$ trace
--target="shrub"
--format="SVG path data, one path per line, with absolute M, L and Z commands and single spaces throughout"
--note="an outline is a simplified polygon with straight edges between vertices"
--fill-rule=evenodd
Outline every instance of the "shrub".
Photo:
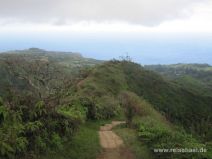
M 63 147 L 62 140 L 60 136 L 58 136 L 60 135 L 54 132 L 51 136 L 51 146 L 54 148 L 61 150 Z
M 148 145 L 152 150 L 155 149 L 160 149 L 181 148 L 200 148 L 205 148 L 207 147 L 203 144 L 202 144 L 195 139 L 190 135 L 189 135 L 184 131 L 174 131 L 170 129 L 163 124 L 158 121 L 148 117 L 144 117 L 146 118 L 140 122 L 139 132 L 138 134 L 141 141 L 143 141 L 148 144 Z M 191 158 L 196 159 L 200 159 L 205 157 L 209 154 L 199 153 L 159 153 L 155 154 L 160 158 L 179 159 L 189 159 Z
M 47 147 L 47 143 L 46 142 L 42 137 L 43 136 L 36 136 L 35 139 L 34 144 L 36 153 L 42 153 L 46 151 Z
M 24 129 L 24 127 L 21 120 L 20 113 L 12 111 L 9 109 L 4 105 L 0 105 L 0 113 L 1 119 L 0 126 L 0 157 L 2 156 L 5 158 L 12 158 L 16 155 L 15 154 L 25 153 L 27 149 L 28 143 L 28 142 L 26 138 L 22 136 Z
M 84 122 L 86 118 L 86 109 L 79 103 L 73 103 L 72 105 L 70 104 L 71 105 L 66 105 L 62 106 L 57 109 L 57 112 L 62 115 L 73 120 L 77 122 L 77 121 L 80 122 Z
M 97 112 L 98 116 L 96 117 L 99 119 L 109 119 L 113 117 L 118 115 L 120 112 L 120 105 L 118 101 L 113 97 L 108 96 L 104 96 L 100 98 L 99 97 L 96 103 Z
M 100 97 L 96 97 L 90 96 L 91 97 L 86 96 L 82 96 L 77 99 L 78 103 L 80 103 L 80 106 L 83 107 L 86 112 L 86 115 L 87 119 L 93 119 L 91 120 L 102 119 L 108 119 L 113 117 L 119 114 L 120 112 L 120 105 L 118 100 L 117 100 L 112 96 L 105 95 Z
M 97 119 L 97 109 L 95 103 L 94 98 L 90 97 L 82 96 L 84 97 L 79 97 L 79 99 L 78 99 L 83 107 L 86 109 L 86 118 L 89 119 L 93 119 L 91 120 Z

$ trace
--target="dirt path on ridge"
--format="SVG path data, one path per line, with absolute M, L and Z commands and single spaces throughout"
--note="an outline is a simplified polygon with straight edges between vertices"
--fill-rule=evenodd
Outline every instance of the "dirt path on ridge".
M 100 143 L 103 149 L 103 152 L 96 158 L 99 159 L 134 159 L 134 156 L 126 146 L 125 148 L 125 146 L 122 139 L 112 131 L 112 128 L 120 124 L 126 123 L 122 121 L 114 121 L 110 124 L 107 124 L 103 126 L 100 127 L 99 135 L 100 141 Z

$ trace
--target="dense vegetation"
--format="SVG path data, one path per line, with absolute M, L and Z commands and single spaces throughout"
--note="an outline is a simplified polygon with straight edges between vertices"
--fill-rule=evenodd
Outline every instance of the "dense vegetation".
M 36 158 L 41 154 L 51 149 L 62 149 L 64 142 L 72 137 L 80 123 L 84 122 L 85 118 L 85 110 L 73 105 L 74 102 L 62 102 L 63 106 L 60 102 L 66 92 L 66 87 L 71 87 L 74 82 L 78 80 L 79 76 L 77 76 L 83 66 L 91 66 L 100 62 L 92 59 L 87 59 L 78 54 L 64 53 L 50 53 L 46 51 L 37 49 L 30 49 L 28 50 L 11 52 L 0 54 L 0 96 L 3 96 L 0 99 L 0 156 L 4 158 Z M 83 65 L 79 64 L 83 61 Z
M 197 147 L 206 146 L 200 142 L 210 145 L 211 137 L 211 108 L 212 98 L 191 92 L 191 91 L 175 83 L 165 79 L 159 75 L 151 71 L 146 70 L 139 65 L 126 61 L 121 62 L 119 61 L 111 61 L 92 70 L 87 77 L 78 84 L 76 94 L 90 98 L 93 112 L 91 114 L 94 116 L 101 114 L 101 107 L 97 104 L 100 99 L 104 105 L 104 102 L 101 100 L 102 96 L 106 96 L 111 99 L 110 101 L 116 102 L 117 99 L 128 99 L 125 97 L 121 98 L 122 91 L 127 90 L 134 92 L 139 96 L 143 98 L 153 105 L 154 108 L 164 115 L 165 118 L 179 126 L 181 131 L 174 133 L 170 130 L 162 127 L 158 120 L 151 119 L 147 119 L 146 122 L 151 122 L 144 126 L 148 128 L 155 124 L 155 130 L 146 130 L 156 134 L 155 144 L 161 144 L 157 142 L 160 137 L 160 132 L 164 134 L 165 139 L 161 141 L 162 146 L 168 144 L 174 146 L 179 145 L 183 146 L 196 145 Z M 128 112 L 126 115 L 130 122 L 135 114 L 138 110 L 142 112 L 142 108 L 136 107 L 135 101 L 132 101 L 133 108 L 128 108 Z M 116 114 L 117 111 L 112 104 L 105 103 L 107 107 L 106 112 L 110 112 L 111 116 Z M 198 140 L 188 135 L 191 133 L 198 138 Z M 157 146 L 152 143 L 149 144 L 153 147 Z M 166 144 L 165 140 L 171 142 Z M 123 106 L 122 102 L 119 101 L 121 106 Z M 130 105 L 130 102 L 124 106 Z M 181 142 L 185 140 L 187 143 Z M 188 132 L 184 131 L 185 128 Z M 157 116 L 156 114 L 151 116 Z M 180 140 L 178 144 L 177 140 Z M 191 158 L 188 155 L 187 158 Z
M 0 55 L 0 77 L 5 77 L 0 79 L 0 96 L 7 96 L 7 94 L 12 92 L 16 94 L 20 94 L 22 95 L 29 94 L 33 94 L 33 96 L 37 96 L 43 98 L 56 93 L 63 87 L 67 87 L 71 83 L 82 67 L 92 66 L 101 62 L 93 59 L 83 58 L 81 55 L 76 53 L 50 52 L 34 48 L 30 48 L 32 49 L 26 50 L 2 53 Z
M 144 67 L 147 69 L 152 70 L 159 73 L 164 76 L 173 81 L 181 85 L 187 89 L 198 94 L 207 95 L 212 96 L 212 66 L 211 66 L 207 64 L 177 64 L 173 65 L 148 65 Z
M 89 121 L 85 123 L 80 126 L 77 132 L 72 138 L 72 139 L 65 142 L 62 149 L 53 150 L 48 152 L 44 155 L 39 158 L 40 159 L 76 159 L 95 159 L 101 151 L 101 147 L 100 146 L 98 132 L 100 125 L 101 125 L 107 122 L 108 121 L 104 121 L 100 120 L 101 121 Z
M 129 111 L 129 107 L 132 107 L 133 110 L 134 108 L 132 122 L 130 126 L 137 130 L 137 134 L 138 138 L 141 142 L 141 143 L 145 143 L 154 154 L 156 158 L 178 159 L 191 158 L 197 159 L 202 158 L 210 158 L 212 154 L 208 153 L 169 153 L 159 153 L 158 150 L 167 149 L 167 150 L 180 148 L 193 149 L 194 147 L 198 149 L 205 149 L 211 147 L 202 143 L 187 133 L 181 128 L 173 125 L 168 121 L 158 112 L 154 109 L 152 105 L 132 92 L 124 92 L 124 102 L 123 104 L 127 106 L 126 109 L 127 113 Z M 147 149 L 142 145 L 142 149 L 136 150 L 138 149 L 136 146 L 131 149 L 137 154 L 141 153 L 149 156 L 149 154 L 146 154 L 147 151 L 142 152 L 143 149 Z M 130 145 L 134 146 L 134 143 L 130 143 Z
M 115 61 L 111 61 L 94 69 L 90 72 L 88 77 L 81 81 L 78 85 L 78 89 L 77 93 L 80 93 L 80 96 L 89 96 L 89 98 L 93 98 L 93 103 L 97 105 L 98 99 L 106 96 L 111 99 L 111 102 L 115 103 L 121 91 L 125 90 L 129 90 L 144 98 L 152 104 L 152 105 L 169 119 L 170 121 L 185 127 L 188 130 L 197 134 L 206 140 L 211 140 L 211 133 L 210 129 L 211 117 L 212 107 L 211 109 L 212 98 L 204 95 L 197 94 L 185 88 L 180 85 L 173 82 L 168 81 L 159 75 L 151 71 L 146 70 L 140 66 L 140 65 L 125 61 L 123 62 Z M 108 109 L 109 109 L 108 105 L 111 105 L 112 109 L 115 110 L 112 106 L 114 104 L 106 104 Z M 94 110 L 98 110 L 99 106 L 96 106 Z
M 138 141 L 145 143 L 152 153 L 154 148 L 206 148 L 210 150 L 212 135 L 211 128 L 212 96 L 210 96 L 210 81 L 200 92 L 196 87 L 192 89 L 181 83 L 176 81 L 177 78 L 164 77 L 152 71 L 146 69 L 140 65 L 127 60 L 119 61 L 115 60 L 102 63 L 96 60 L 83 58 L 79 54 L 53 53 L 37 49 L 29 49 L 29 50 L 0 54 L 0 76 L 5 78 L 0 78 L 0 96 L 2 97 L 0 101 L 0 156 L 6 159 L 11 158 L 37 158 L 41 155 L 45 156 L 45 152 L 64 152 L 66 145 L 72 146 L 74 151 L 67 152 L 67 157 L 71 157 L 75 158 L 83 149 L 74 150 L 74 143 L 81 145 L 80 141 L 84 139 L 89 140 L 85 138 L 85 133 L 81 130 L 85 129 L 92 133 L 94 131 L 87 127 L 83 127 L 78 131 L 78 127 L 89 120 L 91 123 L 104 119 L 108 120 L 115 117 L 125 115 L 129 129 L 133 129 L 137 134 L 133 136 L 139 139 Z M 183 154 L 163 153 L 155 153 L 153 157 L 160 158 L 206 158 L 210 158 L 212 154 L 208 153 L 187 153 Z M 92 149 L 89 150 L 95 154 L 98 150 L 97 132 L 92 138 L 95 140 L 93 144 L 96 150 Z M 190 77 L 203 84 L 203 78 Z M 209 93 L 203 95 L 204 90 Z M 96 132 L 97 127 L 93 128 Z M 82 154 L 81 159 L 85 158 Z M 84 148 L 87 149 L 86 144 Z

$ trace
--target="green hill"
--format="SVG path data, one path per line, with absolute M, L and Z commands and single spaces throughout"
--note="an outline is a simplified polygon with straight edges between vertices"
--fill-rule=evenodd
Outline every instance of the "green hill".
M 90 147 L 85 143 L 78 143 L 81 139 L 72 137 L 77 136 L 79 126 L 88 121 L 93 124 L 102 120 L 109 120 L 115 117 L 124 118 L 130 128 L 136 131 L 136 137 L 139 142 L 145 143 L 151 152 L 156 148 L 162 148 L 166 147 L 175 148 L 207 148 L 210 150 L 211 137 L 212 106 L 211 108 L 212 98 L 208 88 L 210 81 L 210 66 L 205 70 L 205 66 L 201 66 L 197 73 L 205 75 L 197 78 L 195 73 L 190 74 L 184 73 L 180 78 L 168 74 L 163 76 L 138 64 L 126 60 L 120 61 L 115 60 L 104 62 L 92 59 L 83 58 L 80 54 L 76 54 L 56 52 L 50 52 L 34 48 L 28 50 L 14 51 L 0 54 L 0 76 L 5 78 L 0 78 L 0 120 L 0 156 L 6 159 L 15 158 L 37 158 L 48 151 L 62 150 L 64 145 L 68 140 L 73 147 L 73 143 L 84 144 L 83 148 Z M 163 158 L 178 159 L 191 158 L 198 159 L 211 157 L 211 153 L 199 154 L 191 154 L 163 154 L 162 156 L 154 154 L 155 158 Z M 96 134 L 92 136 L 96 142 L 98 139 L 96 131 L 98 127 L 94 125 L 95 129 L 83 127 L 84 130 L 88 129 L 90 133 Z M 87 138 L 86 131 L 78 133 L 83 137 L 82 141 L 90 140 L 88 143 L 92 143 L 91 139 Z M 98 153 L 97 150 L 89 149 L 89 152 Z M 209 79 L 207 85 L 202 81 Z M 207 94 L 200 92 L 207 89 Z M 93 143 L 97 148 L 98 143 Z M 206 79 L 207 71 L 209 75 Z M 206 87 L 202 89 L 202 84 Z M 78 153 L 82 153 L 80 148 Z M 86 149 L 82 152 L 86 154 Z
M 96 60 L 82 57 L 81 55 L 77 53 L 59 52 L 55 52 L 47 51 L 35 48 L 32 48 L 27 50 L 13 51 L 0 54 L 0 77 L 4 77 L 0 79 L 0 85 L 1 89 L 0 92 L 0 96 L 4 96 L 6 92 L 11 91 L 16 92 L 19 94 L 23 93 L 24 94 L 31 93 L 35 94 L 45 96 L 49 94 L 55 93 L 57 89 L 69 81 L 76 76 L 82 67 L 90 67 L 101 62 L 101 61 Z
M 207 64 L 176 64 L 174 65 L 146 65 L 145 68 L 159 73 L 169 79 L 198 94 L 198 93 L 204 95 L 208 96 L 212 96 L 212 66 L 211 66 Z
M 150 149 L 154 147 L 166 147 L 180 145 L 183 147 L 192 147 L 191 145 L 198 147 L 205 146 L 200 143 L 211 141 L 211 117 L 212 107 L 211 109 L 212 98 L 207 96 L 197 94 L 179 84 L 166 79 L 157 73 L 147 70 L 139 65 L 128 61 L 110 61 L 96 67 L 90 71 L 87 77 L 78 83 L 75 94 L 80 101 L 87 101 L 81 103 L 89 110 L 87 116 L 89 118 L 95 119 L 110 118 L 117 115 L 120 110 L 117 106 L 120 101 L 120 97 L 123 91 L 127 91 L 134 92 L 135 95 L 131 94 L 124 97 L 124 99 L 128 98 L 132 100 L 132 107 L 136 106 L 135 110 L 131 110 L 131 112 L 136 111 L 140 112 L 134 124 L 140 133 L 141 137 L 147 139 Z M 192 158 L 192 155 L 188 156 L 184 155 L 163 155 L 157 157 L 168 158 Z M 193 134 L 197 138 L 189 136 L 189 134 Z M 200 156 L 196 155 L 196 158 L 203 158 Z M 182 141 L 187 141 L 187 143 L 183 143 Z M 176 126 L 180 128 L 172 128 Z M 131 102 L 128 101 L 128 106 Z M 184 132 L 185 129 L 188 133 Z M 195 154 L 193 156 L 195 159 Z
M 171 121 L 175 123 L 183 126 L 187 129 L 195 132 L 202 136 L 207 136 L 205 133 L 209 134 L 209 128 L 211 120 L 211 116 L 212 108 L 211 109 L 212 98 L 204 95 L 197 94 L 177 83 L 169 81 L 158 74 L 151 71 L 149 71 L 137 64 L 125 61 L 123 62 L 116 61 L 112 61 L 96 67 L 92 71 L 87 78 L 82 81 L 78 84 L 78 90 L 80 94 L 88 95 L 94 98 L 102 97 L 102 95 L 113 96 L 117 96 L 120 92 L 124 90 L 128 90 L 134 92 L 148 101 L 159 111 L 167 117 Z

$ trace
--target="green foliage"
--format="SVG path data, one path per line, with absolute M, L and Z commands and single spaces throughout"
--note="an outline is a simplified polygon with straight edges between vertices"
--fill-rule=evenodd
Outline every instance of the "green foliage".
M 134 93 L 129 91 L 124 91 L 126 92 L 121 92 L 119 97 L 121 105 L 122 105 L 125 111 L 125 115 L 127 120 L 127 123 L 129 126 L 138 127 L 139 124 L 140 126 L 139 117 L 142 116 L 151 116 L 151 118 L 153 118 L 159 121 L 166 123 L 166 121 L 164 117 L 153 108 L 151 104 L 150 104 L 145 100 L 142 98 L 138 96 Z
M 132 125 L 132 121 L 134 116 L 138 115 L 141 110 L 140 101 L 139 97 L 135 94 L 131 92 L 122 92 L 120 96 L 120 102 L 122 106 L 123 106 L 125 110 L 125 115 L 127 120 L 127 124 L 130 128 Z
M 149 143 L 151 144 L 152 143 L 156 142 L 160 139 L 164 138 L 168 138 L 169 131 L 160 124 L 155 120 L 154 120 L 151 118 L 146 118 L 145 122 L 143 122 L 140 124 L 139 131 L 139 136 L 140 136 L 142 140 L 144 140 Z
M 140 142 L 140 141 L 138 137 L 137 131 L 133 129 L 127 128 L 124 126 L 120 126 L 114 129 L 115 133 L 117 133 L 124 141 L 124 142 L 129 149 L 135 154 L 136 159 L 142 159 L 140 158 L 148 159 L 152 159 L 154 158 L 151 152 L 145 142 Z
M 99 143 L 99 133 L 98 135 L 99 126 L 104 124 L 108 122 L 97 120 L 99 121 L 89 121 L 85 123 L 80 126 L 78 132 L 73 136 L 71 140 L 69 140 L 63 144 L 63 148 L 52 151 L 48 151 L 46 154 L 39 158 L 40 159 L 76 159 L 95 159 L 101 150 L 101 147 Z
M 69 155 L 68 158 L 89 159 L 92 159 L 97 157 L 98 152 L 100 152 L 99 137 L 98 135 L 99 123 L 93 123 L 95 124 L 89 123 L 85 123 L 87 124 L 82 126 L 77 134 L 73 139 L 69 146 L 70 157 Z
M 33 49 L 14 51 L 9 52 L 0 54 L 0 77 L 5 77 L 0 79 L 0 96 L 7 97 L 11 97 L 8 94 L 10 89 L 14 94 L 24 96 L 29 93 L 38 98 L 42 96 L 43 97 L 47 97 L 52 94 L 58 93 L 60 90 L 60 88 L 64 88 L 72 82 L 74 78 L 79 72 L 81 68 L 95 66 L 93 65 L 101 63 L 101 61 L 85 58 L 80 55 L 81 54 L 73 53 L 55 52 L 51 52 L 39 49 L 33 48 Z
M 212 68 L 210 65 L 204 64 L 177 64 L 175 65 L 148 65 L 144 67 L 150 70 L 152 70 L 161 74 L 171 80 L 179 84 L 185 88 L 194 92 L 197 94 L 205 95 L 208 96 L 212 96 Z
M 62 148 L 62 144 L 66 136 L 67 137 L 72 136 L 78 124 L 76 120 L 62 114 L 55 112 L 55 109 L 49 109 L 47 111 L 45 103 L 42 101 L 38 102 L 32 107 L 28 107 L 22 106 L 27 103 L 22 102 L 23 105 L 18 105 L 18 109 L 15 107 L 12 109 L 4 105 L 0 105 L 0 120 L 1 118 L 0 127 L 0 156 L 6 159 L 23 157 L 25 156 L 26 158 L 34 156 L 34 159 L 38 154 L 45 153 L 47 149 L 51 149 L 57 148 L 58 149 Z
M 191 158 L 197 159 L 206 157 L 210 158 L 211 157 L 209 152 L 205 153 L 153 153 L 154 148 L 155 149 L 184 148 L 195 148 L 199 149 L 201 148 L 205 148 L 209 149 L 210 147 L 202 143 L 186 132 L 181 128 L 175 127 L 170 123 L 159 113 L 152 107 L 153 106 L 143 99 L 138 97 L 136 94 L 129 92 L 124 92 L 125 94 L 121 97 L 125 100 L 125 104 L 131 97 L 131 100 L 135 101 L 137 101 L 132 104 L 133 106 L 137 105 L 137 109 L 139 109 L 138 113 L 134 114 L 132 121 L 132 126 L 137 130 L 139 139 L 141 143 L 145 143 L 152 152 L 156 158 L 178 159 L 182 158 L 182 159 L 186 158 L 190 159 Z M 136 145 L 133 144 L 129 144 L 135 146 L 133 149 L 138 151 L 139 153 L 139 147 L 138 149 Z M 125 140 L 129 143 L 128 139 Z M 143 150 L 141 149 L 140 149 L 141 152 Z M 127 104 L 131 105 L 129 103 L 129 102 Z
M 62 115 L 73 120 L 75 120 L 80 122 L 84 122 L 86 118 L 86 110 L 82 105 L 81 106 L 79 102 L 77 103 L 75 102 L 74 104 L 65 106 L 62 106 L 58 108 L 57 112 Z
M 10 145 L 3 141 L 1 141 L 0 144 L 0 150 L 1 156 L 7 157 L 11 158 L 14 157 L 13 153 L 14 155 L 14 150 Z
M 97 109 L 95 103 L 95 99 L 91 97 L 92 98 L 88 97 L 82 97 L 84 98 L 80 98 L 80 100 L 82 104 L 87 110 L 87 115 L 86 113 L 87 119 L 91 119 L 92 120 L 97 119 Z
M 53 133 L 51 137 L 51 144 L 53 148 L 56 148 L 61 150 L 63 147 L 63 141 L 59 135 L 60 134 L 54 133 Z
M 122 70 L 120 69 L 119 65 L 116 64 L 116 62 L 108 62 L 106 63 L 98 66 L 92 70 L 87 78 L 82 81 L 78 84 L 78 90 L 80 94 L 93 96 L 98 97 L 102 96 L 103 95 L 107 95 L 111 96 L 114 95 L 118 95 L 121 90 L 123 90 L 127 89 L 127 84 L 125 80 L 125 77 Z
M 125 75 L 129 88 L 129 90 L 136 93 L 137 95 L 141 96 L 153 105 L 156 109 L 165 114 L 166 118 L 172 122 L 176 124 L 183 125 L 188 131 L 192 131 L 191 124 L 193 127 L 193 133 L 197 134 L 203 138 L 204 136 L 208 136 L 209 130 L 208 128 L 212 119 L 211 117 L 212 107 L 210 106 L 212 102 L 212 98 L 204 95 L 198 94 L 164 78 L 161 76 L 151 71 L 146 70 L 139 65 L 131 63 L 126 63 L 122 63 L 122 68 L 126 76 Z M 203 120 L 204 124 L 201 124 L 201 120 Z
M 113 97 L 105 96 L 101 96 L 103 97 L 98 98 L 95 105 L 96 105 L 97 113 L 97 119 L 111 119 L 113 117 L 118 116 L 118 115 L 120 112 L 120 105 L 118 101 Z
M 40 153 L 45 152 L 47 148 L 47 144 L 43 139 L 41 136 L 36 136 L 34 142 L 35 146 L 34 151 L 35 149 L 36 153 Z
M 34 114 L 32 115 L 36 118 L 38 118 L 45 115 L 47 113 L 45 107 L 45 103 L 43 101 L 39 101 L 39 103 L 38 101 L 34 108 L 33 112 Z
M 0 106 L 3 105 L 3 100 L 0 96 Z
M 25 131 L 27 132 L 34 133 L 38 132 L 43 126 L 43 124 L 39 121 L 33 121 L 35 122 L 30 122 L 26 123 L 25 127 Z
M 194 89 L 189 89 L 185 86 L 169 80 L 152 71 L 145 70 L 142 66 L 128 61 L 110 61 L 96 67 L 87 75 L 85 79 L 84 79 L 78 83 L 76 92 L 80 97 L 84 96 L 88 98 L 90 102 L 87 106 L 89 106 L 88 113 L 90 117 L 96 119 L 98 112 L 98 108 L 95 103 L 103 96 L 115 96 L 115 98 L 123 91 L 127 90 L 135 93 L 139 96 L 143 98 L 150 103 L 170 121 L 178 125 L 184 126 L 186 130 L 200 137 L 205 140 L 210 140 L 210 124 L 212 119 L 211 114 L 212 110 L 211 108 L 212 98 L 195 92 L 200 88 L 193 90 Z M 129 108 L 129 119 L 131 115 L 132 117 L 133 112 Z
M 16 152 L 17 154 L 21 152 L 26 152 L 28 142 L 26 138 L 21 136 L 22 135 L 24 131 L 24 127 L 21 120 L 20 113 L 11 111 L 3 105 L 0 105 L 0 114 L 1 118 L 0 127 L 0 156 L 7 158 L 11 158 L 15 157 Z
M 9 114 L 8 110 L 3 104 L 3 102 L 0 97 L 0 124 L 6 120 Z
M 5 78 L 0 78 L 0 95 L 2 95 L 4 100 L 0 99 L 0 157 L 5 159 L 16 158 L 37 158 L 42 153 L 56 149 L 62 149 L 65 140 L 72 138 L 69 145 L 71 147 L 70 154 L 65 158 L 86 158 L 85 154 L 79 154 L 84 151 L 90 153 L 87 159 L 92 156 L 94 159 L 96 154 L 98 136 L 95 129 L 86 128 L 74 136 L 78 126 L 87 120 L 109 119 L 119 115 L 125 107 L 125 113 L 128 123 L 139 132 L 140 140 L 146 142 L 150 148 L 157 147 L 172 146 L 199 147 L 204 145 L 186 132 L 174 128 L 166 119 L 185 128 L 190 131 L 204 141 L 211 141 L 211 135 L 210 127 L 211 119 L 211 107 L 212 99 L 210 95 L 211 78 L 210 67 L 202 66 L 195 66 L 195 70 L 184 66 L 178 70 L 183 76 L 179 79 L 174 78 L 174 81 L 163 77 L 151 71 L 146 70 L 138 64 L 133 63 L 128 60 L 120 61 L 113 60 L 97 66 L 91 69 L 84 69 L 80 71 L 80 67 L 91 66 L 100 62 L 90 59 L 86 59 L 77 54 L 71 55 L 64 53 L 50 53 L 36 48 L 18 52 L 21 54 L 0 54 L 0 76 Z M 94 148 L 88 146 L 84 141 L 88 141 Z M 190 158 L 194 156 L 184 156 L 184 158 Z M 212 157 L 207 152 L 207 158 Z M 189 77 L 185 77 L 184 74 L 189 74 Z M 178 157 L 170 155 L 169 157 L 176 158 Z M 88 139 L 90 136 L 94 142 Z
M 2 95 L 5 102 L 0 98 L 0 158 L 10 159 L 11 158 L 37 158 L 38 155 L 45 152 L 50 149 L 61 149 L 64 141 L 68 138 L 72 137 L 78 126 L 80 124 L 86 120 L 86 107 L 82 106 L 79 101 L 71 102 L 72 103 L 66 102 L 62 104 L 61 108 L 58 108 L 64 95 L 72 85 L 81 67 L 93 66 L 95 64 L 100 63 L 100 61 L 83 58 L 80 54 L 54 53 L 34 48 L 28 50 L 18 51 L 0 55 L 0 76 L 5 78 L 0 78 L 0 95 Z
M 27 138 L 25 137 L 20 137 L 16 139 L 16 143 L 17 147 L 16 145 L 17 149 L 17 153 L 20 153 L 26 151 L 27 149 L 28 143 L 29 145 Z
M 152 150 L 153 152 L 153 149 L 162 149 L 185 148 L 189 149 L 198 148 L 196 149 L 206 148 L 206 145 L 202 144 L 195 139 L 190 135 L 182 131 L 173 131 L 173 130 L 163 126 L 163 123 L 161 126 L 161 123 L 156 120 L 154 120 L 151 118 L 144 118 L 140 124 L 139 131 L 138 129 L 139 133 L 140 140 L 148 144 L 148 145 Z M 206 157 L 209 154 L 203 153 L 157 153 L 156 156 L 164 158 L 174 159 L 178 159 L 191 158 L 198 159 Z

